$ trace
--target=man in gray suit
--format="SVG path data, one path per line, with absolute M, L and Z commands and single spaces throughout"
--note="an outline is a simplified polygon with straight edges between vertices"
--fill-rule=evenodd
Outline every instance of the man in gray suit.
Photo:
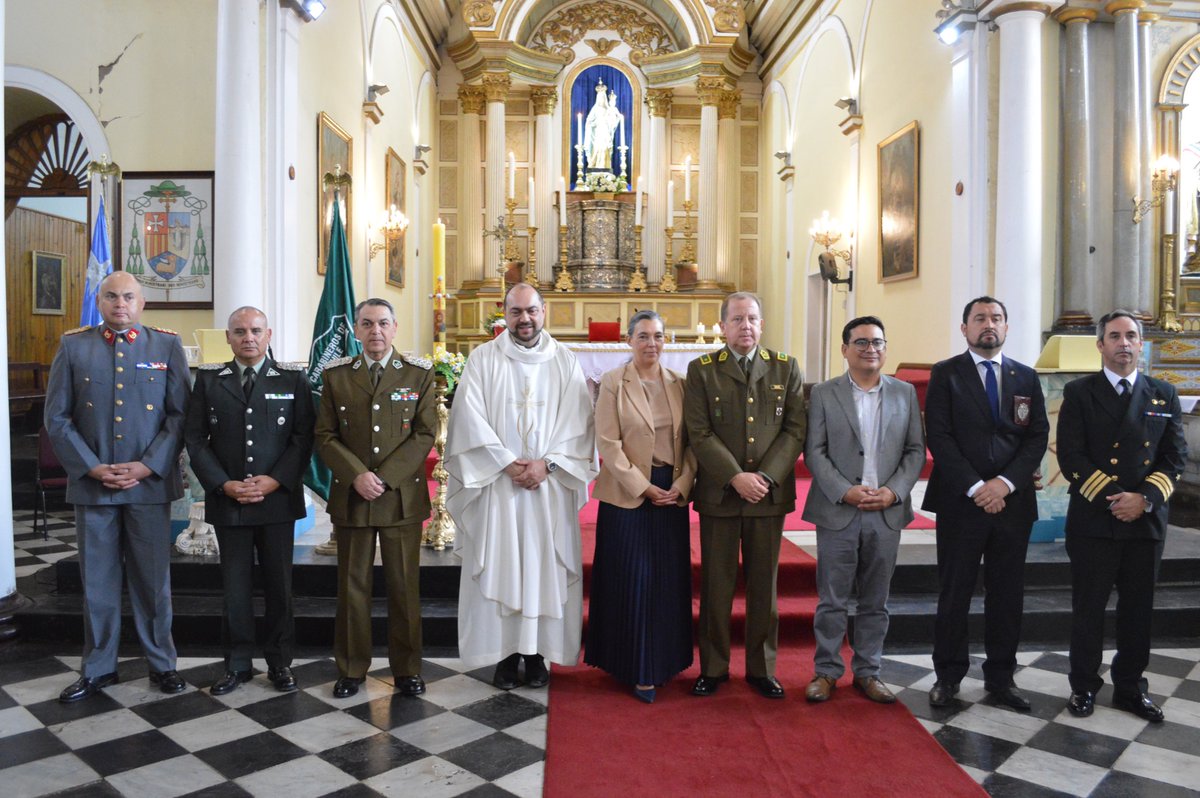
M 145 303 L 139 283 L 126 272 L 114 272 L 101 283 L 96 301 L 104 323 L 65 332 L 52 364 L 47 389 L 44 420 L 55 452 L 69 476 L 66 500 L 74 504 L 84 599 L 84 648 L 80 679 L 62 691 L 60 701 L 67 703 L 85 699 L 118 680 L 116 669 L 120 636 L 122 571 L 127 579 L 136 630 L 150 665 L 150 681 L 166 693 L 179 693 L 187 686 L 176 670 L 176 650 L 171 636 L 172 614 L 169 580 L 170 536 L 170 502 L 183 494 L 179 463 L 188 390 L 188 371 L 182 345 L 176 332 L 138 323 Z
M 913 519 L 910 494 L 926 458 L 920 410 L 914 386 L 881 374 L 887 353 L 883 321 L 868 315 L 848 321 L 842 331 L 842 354 L 849 366 L 846 373 L 815 386 L 811 393 L 805 461 L 814 479 L 801 517 L 817 526 L 817 576 L 818 604 L 814 620 L 815 675 L 805 692 L 809 702 L 828 701 L 845 668 L 841 652 L 852 594 L 857 594 L 852 640 L 854 684 L 869 700 L 891 704 L 897 699 L 878 677 L 882 648 L 888 625 L 887 601 L 902 528 Z

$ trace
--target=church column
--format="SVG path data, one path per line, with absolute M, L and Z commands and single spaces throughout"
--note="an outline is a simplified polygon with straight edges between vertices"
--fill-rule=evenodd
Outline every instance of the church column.
M 1138 196 L 1142 199 L 1152 199 L 1151 183 L 1153 166 L 1155 160 L 1154 147 L 1155 138 L 1153 120 L 1154 92 L 1151 86 L 1151 27 L 1160 15 L 1142 12 L 1138 19 L 1138 68 L 1140 103 L 1138 107 L 1140 142 L 1140 189 Z M 1138 293 L 1137 308 L 1143 315 L 1144 321 L 1150 321 L 1157 292 L 1152 284 L 1151 276 L 1158 228 L 1158 209 L 1150 211 L 1139 225 L 1139 256 L 1136 262 Z
M 535 157 L 534 184 L 537 195 L 536 203 L 537 217 L 530 221 L 538 227 L 536 243 L 537 271 L 539 282 L 552 283 L 554 279 L 554 269 L 558 255 L 558 213 L 551 199 L 557 190 L 559 173 L 555 168 L 555 157 L 553 116 L 557 102 L 557 88 L 553 86 L 535 86 L 530 90 L 535 117 Z
M 1041 349 L 1041 277 L 1043 212 L 1042 195 L 1043 166 L 1042 153 L 1042 28 L 1046 11 L 1017 4 L 1015 11 L 1001 11 L 995 19 L 1000 29 L 998 152 L 995 251 L 994 294 L 1003 301 L 1019 306 L 1019 311 L 1012 313 L 1006 350 L 1019 360 L 1030 363 L 1035 361 Z
M 1091 209 L 1089 205 L 1091 182 L 1091 168 L 1088 30 L 1098 14 L 1093 9 L 1071 8 L 1060 12 L 1057 20 L 1065 26 L 1065 77 L 1063 90 L 1062 169 L 1063 173 L 1062 226 L 1062 292 L 1061 311 L 1055 327 L 1092 325 L 1092 277 L 1089 273 L 1091 238 Z
M 1114 16 L 1114 47 L 1113 204 L 1113 306 L 1140 313 L 1146 309 L 1138 306 L 1140 290 L 1138 283 L 1141 270 L 1137 266 L 1140 255 L 1139 228 L 1132 223 L 1132 199 L 1141 194 L 1141 176 L 1140 93 L 1137 51 L 1137 13 L 1144 4 L 1141 0 L 1115 0 L 1106 6 L 1106 11 Z
M 661 281 L 663 275 L 665 252 L 664 230 L 668 223 L 668 201 L 667 186 L 669 171 L 669 146 L 667 134 L 667 120 L 671 112 L 673 90 L 664 88 L 653 88 L 648 90 L 645 101 L 649 110 L 649 130 L 648 147 L 646 152 L 647 178 L 644 187 L 647 196 L 643 206 L 643 262 L 648 282 L 652 284 Z
M 508 73 L 484 73 L 483 78 L 483 88 L 487 103 L 486 148 L 485 229 L 495 228 L 498 219 L 506 213 L 505 202 L 505 123 L 506 99 L 511 86 L 511 79 Z M 488 236 L 484 243 L 484 289 L 503 292 L 503 286 L 499 271 L 501 259 L 501 242 L 497 236 Z
M 303 317 L 300 308 L 300 281 L 295 278 L 294 267 L 298 262 L 297 237 L 288 225 L 299 216 L 299 182 L 287 178 L 288 167 L 298 162 L 298 126 L 292 123 L 297 117 L 299 90 L 299 30 L 302 23 L 296 14 L 277 4 L 268 4 L 266 8 L 269 93 L 266 118 L 266 210 L 268 222 L 265 226 L 267 262 L 265 311 L 273 331 L 274 356 L 281 360 L 307 360 L 306 343 L 311 332 L 312 319 Z M 214 319 L 214 327 L 221 322 Z
M 461 112 L 459 127 L 459 166 L 460 178 L 458 211 L 459 281 L 462 288 L 477 288 L 484 278 L 483 223 L 481 192 L 482 182 L 480 142 L 480 116 L 484 108 L 485 96 L 482 87 L 464 84 L 457 89 Z
M 6 470 L 6 476 L 0 480 L 0 518 L 8 519 L 8 523 L 0 524 L 0 641 L 7 640 L 18 634 L 14 619 L 14 612 L 23 605 L 25 600 L 17 591 L 15 581 L 15 549 L 12 519 L 12 484 L 11 473 Z M 0 463 L 11 463 L 10 427 L 7 422 L 0 425 Z M 6 367 L 0 374 L 0 402 L 5 408 L 9 405 L 8 372 Z M 0 0 L 0 63 L 4 63 L 5 19 L 5 0 Z M 0 350 L 7 365 L 8 360 L 7 325 L 0 325 Z M 0 306 L 7 307 L 6 282 L 0 280 Z M 0 225 L 0 253 L 5 251 L 5 234 L 4 225 Z M 0 106 L 0 128 L 4 120 L 4 110 Z
M 741 97 L 741 91 L 732 90 L 721 92 L 718 108 L 718 149 L 717 194 L 718 198 L 717 217 L 717 257 L 716 280 L 724 286 L 735 287 L 740 283 L 740 270 L 737 256 L 738 224 L 740 206 L 739 191 L 738 123 L 737 118 Z
M 697 237 L 698 289 L 718 289 L 718 235 L 717 231 L 718 211 L 718 105 L 725 88 L 725 80 L 718 77 L 702 76 L 697 79 L 697 91 L 702 105 L 700 134 L 698 212 L 693 217 L 693 226 L 698 224 Z
M 241 305 L 265 306 L 264 231 L 266 219 L 264 215 L 260 107 L 259 3 L 255 0 L 219 0 L 217 10 L 215 141 L 214 165 L 217 177 L 214 188 L 213 225 L 221 233 L 212 239 L 212 261 L 217 264 L 236 265 L 236 280 L 230 270 L 213 282 L 213 323 L 223 326 L 228 314 Z

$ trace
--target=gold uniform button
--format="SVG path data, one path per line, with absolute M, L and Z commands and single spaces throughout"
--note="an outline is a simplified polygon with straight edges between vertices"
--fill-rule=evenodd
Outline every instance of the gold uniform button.
M 122 373 L 123 371 L 123 367 L 119 366 L 117 366 L 115 370 L 117 371 L 115 372 Z
M 248 415 L 253 413 L 253 409 L 248 407 L 246 410 L 246 414 L 248 414 Z
M 719 403 L 720 399 L 719 395 L 718 397 L 715 397 L 714 400 L 715 402 Z
M 747 419 L 748 423 L 752 423 L 754 422 L 754 418 L 753 416 L 749 416 Z
M 90 377 L 86 377 L 85 375 L 84 381 L 86 382 L 90 382 Z
M 1118 464 L 1118 459 L 1116 458 L 1112 458 L 1111 460 L 1110 458 L 1110 463 L 1114 465 Z
M 123 383 L 117 383 L 116 386 L 117 389 L 123 389 Z
M 246 459 L 247 462 L 253 462 L 253 456 L 248 456 Z
M 380 405 L 376 404 L 373 405 L 373 410 L 378 410 L 380 409 Z
M 754 397 L 750 396 L 747 400 L 749 404 L 753 404 L 754 402 Z
M 116 354 L 118 358 L 122 358 L 124 357 L 124 353 L 122 352 L 117 352 Z
M 1147 459 L 1148 460 L 1144 460 L 1144 465 L 1149 465 L 1151 464 L 1151 460 Z
M 146 406 L 146 410 L 149 411 L 153 411 L 155 407 L 151 404 L 147 404 Z
M 252 430 L 253 429 L 253 425 L 249 424 L 247 424 L 245 428 L 248 430 Z
M 751 437 L 748 438 L 748 442 L 749 444 L 753 444 L 755 442 L 755 438 L 751 436 Z
M 1144 443 L 1144 447 L 1148 447 L 1150 446 L 1150 442 L 1149 441 L 1145 441 Z
M 378 432 L 380 431 L 380 427 L 378 425 L 374 425 L 376 426 L 373 426 L 373 431 Z
M 115 421 L 119 423 L 123 421 L 122 417 L 118 416 L 116 418 L 115 416 Z
M 115 435 L 115 437 L 116 440 L 121 440 L 123 439 L 123 435 L 119 434 Z
M 251 446 L 253 445 L 253 441 L 251 440 L 247 440 L 246 443 L 247 446 Z
M 116 399 L 115 401 L 115 405 L 120 406 L 124 405 L 123 404 L 123 400 L 121 399 Z
M 89 401 L 87 402 L 86 403 L 86 407 L 90 408 L 93 407 L 93 403 Z
M 1119 448 L 1119 442 L 1114 442 L 1113 447 L 1114 449 Z
M 374 453 L 378 453 L 380 449 L 378 448 L 380 447 L 373 447 L 373 451 Z

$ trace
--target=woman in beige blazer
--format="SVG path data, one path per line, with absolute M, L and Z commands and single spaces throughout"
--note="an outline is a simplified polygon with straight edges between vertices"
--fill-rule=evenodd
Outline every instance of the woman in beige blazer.
M 659 361 L 665 342 L 662 318 L 654 311 L 639 311 L 630 320 L 627 339 L 634 353 L 630 363 L 603 374 L 595 411 L 597 444 L 603 463 L 592 494 L 600 501 L 596 530 L 596 547 L 591 578 L 586 662 L 607 671 L 624 684 L 633 685 L 636 696 L 647 703 L 654 701 L 656 687 L 690 666 L 693 660 L 690 537 L 687 503 L 697 465 L 687 443 L 683 414 L 685 376 L 662 366 Z

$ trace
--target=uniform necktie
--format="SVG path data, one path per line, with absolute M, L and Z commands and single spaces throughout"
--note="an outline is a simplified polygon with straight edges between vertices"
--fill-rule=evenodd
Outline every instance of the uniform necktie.
M 245 369 L 242 383 L 243 387 L 244 395 L 247 401 L 249 400 L 255 383 L 256 373 L 253 367 L 248 366 Z
M 749 356 L 743 356 L 739 358 L 739 363 L 744 375 L 748 377 L 750 372 L 750 360 Z
M 1120 391 L 1119 396 L 1126 404 L 1130 400 L 1131 394 L 1131 386 L 1128 380 L 1123 378 L 1118 381 L 1118 386 L 1120 386 Z
M 998 424 L 1000 420 L 1000 403 L 998 387 L 998 383 L 994 369 L 994 363 L 990 360 L 981 361 L 986 369 L 985 382 L 985 388 L 994 421 Z
M 380 379 L 382 367 L 381 363 L 375 362 L 370 366 L 373 387 L 377 387 Z

